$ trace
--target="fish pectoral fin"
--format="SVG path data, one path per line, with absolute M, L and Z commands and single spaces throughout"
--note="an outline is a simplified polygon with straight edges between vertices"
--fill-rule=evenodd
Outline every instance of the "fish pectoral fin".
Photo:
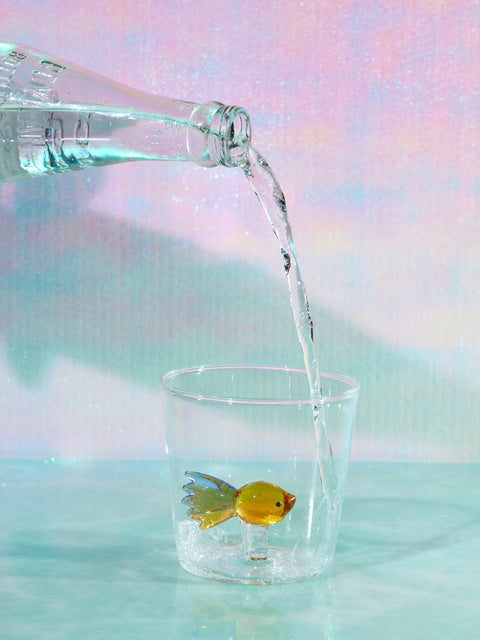
M 191 515 L 192 519 L 196 520 L 201 521 L 199 528 L 201 530 L 211 528 L 231 518 L 236 515 L 235 509 L 233 508 L 223 511 L 218 511 L 209 513 L 205 513 L 196 515 Z

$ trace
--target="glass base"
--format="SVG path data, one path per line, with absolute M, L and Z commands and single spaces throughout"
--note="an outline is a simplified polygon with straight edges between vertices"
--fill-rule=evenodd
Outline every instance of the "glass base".
M 266 548 L 267 559 L 250 559 L 246 553 L 245 545 L 240 542 L 234 545 L 224 543 L 221 538 L 203 536 L 205 532 L 199 531 L 197 523 L 184 521 L 177 524 L 177 550 L 179 562 L 184 569 L 199 577 L 221 581 L 248 584 L 278 584 L 306 580 L 317 576 L 325 569 L 329 559 L 320 557 L 309 550 L 269 545 Z

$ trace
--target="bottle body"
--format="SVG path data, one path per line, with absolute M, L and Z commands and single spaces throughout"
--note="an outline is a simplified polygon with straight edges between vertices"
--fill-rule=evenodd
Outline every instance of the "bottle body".
M 236 166 L 233 149 L 248 142 L 250 137 L 250 121 L 245 111 L 237 107 L 229 107 L 217 102 L 199 104 L 144 94 L 70 64 L 53 59 L 21 46 L 0 44 L 0 180 L 14 180 L 134 160 L 174 160 L 193 161 L 204 166 Z

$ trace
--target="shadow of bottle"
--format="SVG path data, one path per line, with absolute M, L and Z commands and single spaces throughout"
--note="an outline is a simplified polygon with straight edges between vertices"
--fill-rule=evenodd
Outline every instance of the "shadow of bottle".
M 78 361 L 154 389 L 165 370 L 198 364 L 263 364 L 302 366 L 301 355 L 289 307 L 287 288 L 252 265 L 237 260 L 213 259 L 192 244 L 138 227 L 128 221 L 91 211 L 85 203 L 102 181 L 102 171 L 60 176 L 16 184 L 11 202 L 4 202 L 0 223 L 0 332 L 5 343 L 6 359 L 18 382 L 31 387 L 39 386 L 51 362 L 60 357 Z M 476 401 L 473 391 L 455 388 L 435 370 L 412 362 L 400 353 L 381 344 L 326 309 L 313 307 L 320 368 L 354 375 L 363 385 L 355 431 L 373 439 L 379 433 L 391 442 L 413 429 L 416 448 L 405 452 L 415 458 L 428 455 L 428 444 L 435 440 L 446 455 L 458 453 L 457 426 L 462 425 L 461 441 L 467 442 L 476 432 Z

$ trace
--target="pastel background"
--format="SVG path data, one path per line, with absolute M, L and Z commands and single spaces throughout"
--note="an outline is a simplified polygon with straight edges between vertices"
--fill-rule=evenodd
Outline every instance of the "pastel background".
M 356 376 L 363 386 L 351 454 L 355 460 L 480 462 L 479 411 L 480 374 L 479 219 L 480 2 L 449 0 L 299 2 L 265 0 L 261 2 L 119 0 L 115 2 L 2 0 L 0 40 L 28 45 L 144 91 L 197 102 L 213 100 L 244 106 L 252 117 L 254 145 L 267 156 L 286 193 L 296 244 L 312 306 L 320 367 Z M 164 456 L 163 406 L 158 381 L 166 370 L 197 364 L 270 364 L 302 366 L 301 356 L 292 321 L 282 264 L 273 234 L 241 171 L 201 168 L 190 163 L 146 163 L 141 162 L 0 186 L 0 457 L 56 459 L 107 458 L 156 458 Z

